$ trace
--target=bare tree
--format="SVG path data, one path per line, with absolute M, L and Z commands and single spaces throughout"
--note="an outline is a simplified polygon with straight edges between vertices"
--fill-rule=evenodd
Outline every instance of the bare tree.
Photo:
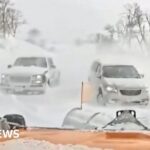
M 124 18 L 123 16 L 124 21 L 122 22 L 124 22 L 124 26 L 125 36 L 127 38 L 129 46 L 131 45 L 131 42 L 134 36 L 135 36 L 134 33 L 135 33 L 134 30 L 136 25 L 135 12 L 134 5 L 130 4 L 126 4 L 128 5 L 125 5 L 125 12 L 123 14 Z
M 25 20 L 21 19 L 23 18 L 20 11 L 16 10 L 12 8 L 10 8 L 8 9 L 6 15 L 7 13 L 6 22 L 7 20 L 8 33 L 12 35 L 13 36 L 15 36 L 18 28 L 19 26 L 26 23 Z
M 0 16 L 1 20 L 0 18 L 1 23 L 0 21 L 1 26 L 2 34 L 3 32 L 3 37 L 7 36 L 6 35 L 7 30 L 6 19 L 6 14 L 8 6 L 12 5 L 9 0 L 0 0 Z
M 30 30 L 29 30 L 28 34 L 30 35 L 28 36 L 36 37 L 41 35 L 41 31 L 39 29 L 35 28 L 34 28 Z
M 142 10 L 141 10 L 140 6 L 136 3 L 134 5 L 134 11 L 135 11 L 134 15 L 137 26 L 139 29 L 139 33 L 141 37 L 141 41 L 142 41 L 146 44 L 145 29 L 145 23 L 144 18 L 145 20 L 144 16 L 145 17 Z
M 104 29 L 109 33 L 110 37 L 111 40 L 115 39 L 114 38 L 115 31 L 114 26 L 113 26 L 109 24 L 105 26 Z
M 146 54 L 149 49 L 150 43 L 149 41 L 150 37 L 150 14 L 144 12 L 141 8 L 137 3 L 129 3 L 124 6 L 124 10 L 122 14 L 121 12 L 121 16 L 117 22 L 116 25 L 113 25 L 109 24 L 104 27 L 105 31 L 107 31 L 109 34 L 109 38 L 108 40 L 108 36 L 101 36 L 104 41 L 109 41 L 111 38 L 112 40 L 112 41 L 107 43 L 110 43 L 108 44 L 115 43 L 121 43 L 126 44 L 129 46 L 131 46 L 133 42 L 137 41 L 141 50 Z M 115 34 L 115 39 L 114 37 Z M 116 40 L 113 40 L 114 39 Z
M 9 1 L 11 0 L 0 0 L 0 30 L 3 35 L 4 39 L 6 36 L 7 35 L 11 35 L 15 36 L 18 28 L 20 25 L 25 23 L 25 22 L 22 18 L 21 12 L 13 8 L 13 6 L 14 4 Z
M 32 28 L 34 29 L 29 30 L 28 34 L 27 41 L 33 44 L 37 44 L 39 41 L 40 38 L 41 40 L 41 31 L 36 28 Z
M 145 17 L 143 12 L 140 7 L 137 3 L 132 3 L 134 4 L 129 4 L 125 5 L 125 10 L 122 17 L 121 21 L 118 22 L 116 28 L 117 28 L 116 32 L 117 30 L 118 37 L 120 37 L 122 36 L 124 40 L 127 40 L 129 47 L 131 44 L 133 39 L 136 39 L 140 46 L 140 48 L 143 42 L 146 46 L 146 28 Z
M 147 13 L 145 13 L 145 17 L 149 27 L 149 33 L 150 31 L 150 15 Z

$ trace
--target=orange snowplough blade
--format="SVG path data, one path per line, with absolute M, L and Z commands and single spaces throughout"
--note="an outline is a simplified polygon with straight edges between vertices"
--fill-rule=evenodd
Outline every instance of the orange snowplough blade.
M 150 150 L 150 133 L 144 134 L 145 133 L 125 132 L 94 132 L 86 131 L 70 130 L 50 129 L 29 129 L 31 130 L 23 131 L 20 134 L 20 138 L 33 139 L 37 140 L 46 141 L 51 142 L 49 143 L 68 145 L 66 144 L 81 145 L 87 146 L 92 148 L 93 147 L 100 148 L 106 150 L 128 150 L 126 149 L 133 150 Z M 1 139 L 0 141 L 6 141 L 6 139 Z

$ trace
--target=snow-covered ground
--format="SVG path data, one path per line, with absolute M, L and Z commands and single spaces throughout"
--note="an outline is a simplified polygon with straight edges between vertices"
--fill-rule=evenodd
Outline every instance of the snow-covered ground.
M 3 150 L 34 150 L 32 149 L 41 150 L 102 150 L 99 148 L 93 148 L 80 145 L 67 145 L 53 144 L 45 141 L 41 141 L 24 139 L 25 140 L 14 140 L 6 142 L 0 145 L 0 149 Z
M 11 39 L 1 42 L 0 47 L 0 71 L 1 73 L 5 70 L 7 65 L 13 62 L 14 59 L 18 56 L 39 54 L 52 55 L 55 59 L 56 66 L 60 69 L 61 73 L 61 81 L 59 87 L 49 88 L 48 89 L 45 95 L 7 95 L 0 93 L 0 116 L 7 114 L 13 113 L 17 113 L 21 114 L 25 117 L 28 126 L 56 127 L 61 127 L 61 125 L 65 116 L 69 110 L 75 107 L 80 107 L 81 81 L 87 82 L 89 71 L 92 61 L 98 58 L 116 62 L 117 61 L 124 63 L 130 64 L 134 64 L 138 68 L 139 72 L 145 74 L 145 83 L 150 89 L 150 74 L 149 67 L 150 65 L 149 56 L 142 56 L 141 53 L 137 53 L 128 51 L 123 51 L 119 50 L 107 53 L 103 50 L 98 50 L 96 46 L 92 45 L 88 45 L 76 46 L 72 44 L 68 45 L 63 45 L 61 50 L 60 46 L 55 53 L 50 53 L 46 52 L 42 49 L 26 42 L 19 40 Z M 89 105 L 84 105 L 84 109 L 90 108 L 96 111 L 100 111 L 104 114 L 111 116 L 110 119 L 115 117 L 115 111 L 119 109 L 130 108 L 136 109 L 138 118 L 142 120 L 144 124 L 150 126 L 150 119 L 148 119 L 149 113 L 149 106 L 143 109 L 143 107 L 115 107 L 109 106 L 106 108 L 94 105 Z

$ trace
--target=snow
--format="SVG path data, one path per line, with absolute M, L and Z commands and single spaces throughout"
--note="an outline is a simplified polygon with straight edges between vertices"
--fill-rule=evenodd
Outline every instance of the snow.
M 102 150 L 99 148 L 93 148 L 85 146 L 79 145 L 66 145 L 54 144 L 44 141 L 32 140 L 26 139 L 22 139 L 20 140 L 12 140 L 1 144 L 0 147 L 1 150 L 16 150 L 14 149 L 19 150 L 34 150 L 32 149 L 39 150 Z
M 26 120 L 28 126 L 56 127 L 61 127 L 61 126 L 66 115 L 72 108 L 76 107 L 80 107 L 81 83 L 82 81 L 87 82 L 90 67 L 92 62 L 99 57 L 103 59 L 107 59 L 112 62 L 117 60 L 124 63 L 126 62 L 136 66 L 140 73 L 144 73 L 145 75 L 144 81 L 146 86 L 150 88 L 150 73 L 149 69 L 150 63 L 149 58 L 150 56 L 145 56 L 140 53 L 134 53 L 131 49 L 131 53 L 128 51 L 115 50 L 117 51 L 115 53 L 114 50 L 108 52 L 103 49 L 99 49 L 94 45 L 90 44 L 78 46 L 72 44 L 64 45 L 58 49 L 55 53 L 48 52 L 38 47 L 23 41 L 16 39 L 11 38 L 2 43 L 1 41 L 0 48 L 1 46 L 0 53 L 0 70 L 1 74 L 6 67 L 6 66 L 14 61 L 18 56 L 22 56 L 26 55 L 30 56 L 37 55 L 49 55 L 54 57 L 56 59 L 54 61 L 61 72 L 61 76 L 60 85 L 52 88 L 48 88 L 45 95 L 7 95 L 0 93 L 0 116 L 13 113 L 18 113 L 24 116 Z M 102 124 L 98 123 L 101 128 L 105 123 L 108 123 L 111 119 L 115 118 L 115 114 L 116 110 L 125 109 L 133 109 L 137 110 L 137 115 L 138 119 L 142 120 L 142 123 L 150 127 L 149 112 L 149 106 L 145 107 L 124 106 L 121 107 L 116 105 L 114 106 L 101 107 L 93 102 L 89 104 L 85 104 L 82 109 L 87 109 L 88 112 L 90 108 L 93 112 L 101 112 L 104 119 L 104 121 L 102 120 Z

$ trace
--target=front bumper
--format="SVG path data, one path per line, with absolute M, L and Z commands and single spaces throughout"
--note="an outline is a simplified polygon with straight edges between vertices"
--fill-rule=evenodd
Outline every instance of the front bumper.
M 132 96 L 126 95 L 122 95 L 122 94 L 118 92 L 119 93 L 113 93 L 107 92 L 107 94 L 105 94 L 105 101 L 106 99 L 109 103 L 113 103 L 126 104 L 142 104 L 147 105 L 149 102 L 149 96 L 148 92 L 142 92 L 141 94 Z
M 44 83 L 40 84 L 10 84 L 12 85 L 8 84 L 9 85 L 4 84 L 0 84 L 0 90 L 5 93 L 17 93 L 28 94 L 28 93 L 32 94 L 36 93 L 34 94 L 43 93 L 44 93 L 46 89 L 46 87 Z

